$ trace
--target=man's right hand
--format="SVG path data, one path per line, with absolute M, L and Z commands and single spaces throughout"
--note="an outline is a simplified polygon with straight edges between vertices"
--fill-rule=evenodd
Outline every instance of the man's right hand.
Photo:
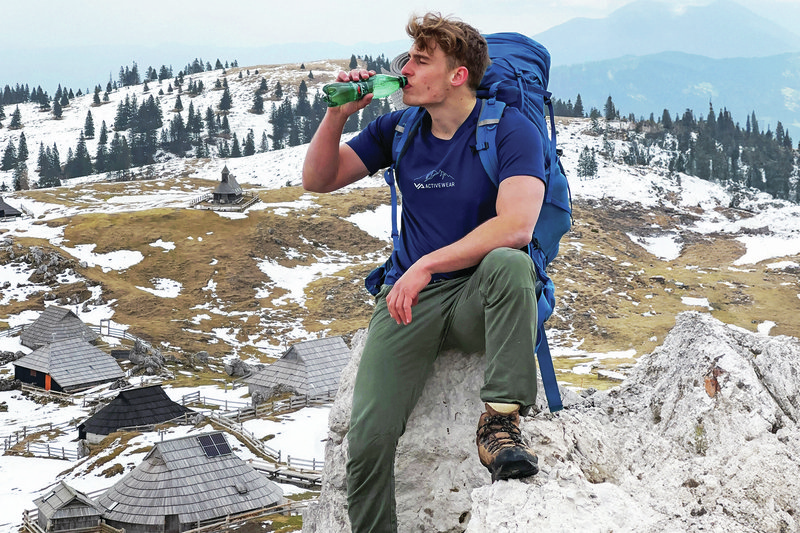
M 359 111 L 368 105 L 374 99 L 371 93 L 356 101 L 330 108 L 328 108 L 328 112 L 339 113 L 347 117 Z M 356 82 L 366 80 L 375 75 L 376 71 L 361 69 L 353 69 L 348 72 L 340 71 L 336 78 L 336 82 L 349 82 L 354 81 Z

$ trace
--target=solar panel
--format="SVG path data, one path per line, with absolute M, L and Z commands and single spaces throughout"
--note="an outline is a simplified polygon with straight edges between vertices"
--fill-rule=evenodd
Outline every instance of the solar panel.
M 215 457 L 221 455 L 225 455 L 233 453 L 222 432 L 210 435 L 202 435 L 197 438 L 207 457 Z

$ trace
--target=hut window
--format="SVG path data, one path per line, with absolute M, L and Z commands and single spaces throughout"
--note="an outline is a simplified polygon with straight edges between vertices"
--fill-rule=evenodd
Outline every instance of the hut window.
M 36 377 L 37 373 L 35 370 L 31 369 L 30 372 L 30 376 L 32 377 Z

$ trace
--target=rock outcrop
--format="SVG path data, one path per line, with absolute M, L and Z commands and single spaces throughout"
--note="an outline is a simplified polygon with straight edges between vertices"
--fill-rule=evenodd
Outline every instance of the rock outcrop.
M 800 393 L 800 344 L 796 338 L 763 336 L 726 325 L 704 313 L 683 313 L 661 347 L 641 358 L 621 386 L 585 397 L 565 391 L 565 410 L 550 415 L 543 404 L 537 414 L 523 419 L 522 432 L 539 455 L 541 472 L 533 478 L 491 483 L 489 475 L 478 462 L 474 441 L 475 422 L 483 407 L 477 395 L 483 378 L 483 359 L 476 355 L 443 353 L 400 442 L 396 463 L 398 523 L 401 532 L 486 532 L 619 531 L 634 532 L 695 531 L 784 532 L 800 531 Z M 331 411 L 322 494 L 304 515 L 303 532 L 349 531 L 345 493 L 346 434 L 353 382 L 364 339 L 362 331 L 353 338 L 353 356 L 342 376 L 339 394 Z

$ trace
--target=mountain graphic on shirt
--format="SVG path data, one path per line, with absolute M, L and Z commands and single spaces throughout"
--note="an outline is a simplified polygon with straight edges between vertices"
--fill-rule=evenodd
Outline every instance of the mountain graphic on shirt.
M 414 187 L 419 190 L 424 189 L 436 189 L 454 187 L 455 185 L 455 179 L 451 176 L 442 170 L 438 169 L 430 172 L 413 180 Z

